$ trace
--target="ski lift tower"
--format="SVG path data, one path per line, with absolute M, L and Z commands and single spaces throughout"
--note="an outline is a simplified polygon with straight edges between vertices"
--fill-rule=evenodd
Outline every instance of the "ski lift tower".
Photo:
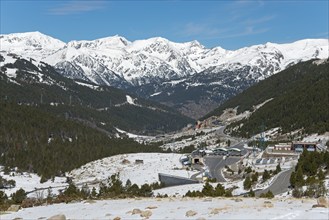
M 265 127 L 263 122 L 262 125 L 260 127 L 261 132 L 260 135 L 259 142 L 259 146 L 263 151 L 265 148 L 265 134 L 264 129 Z
M 257 147 L 256 136 L 253 132 L 252 139 L 252 144 L 253 142 L 252 147 L 253 158 L 254 157 L 256 156 Z

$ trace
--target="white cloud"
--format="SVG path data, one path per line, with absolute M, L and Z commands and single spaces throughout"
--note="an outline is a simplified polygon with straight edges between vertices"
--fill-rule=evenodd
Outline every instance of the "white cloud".
M 180 28 L 176 30 L 177 35 L 197 39 L 214 39 L 235 38 L 261 34 L 269 31 L 271 26 L 269 23 L 278 16 L 271 14 L 265 15 L 261 11 L 266 2 L 259 0 L 240 0 L 238 1 L 232 1 L 223 7 L 218 9 L 215 13 L 209 14 L 203 18 L 203 22 L 191 22 L 183 24 Z
M 231 27 L 227 28 L 217 28 L 213 25 L 209 24 L 204 24 L 188 23 L 179 33 L 179 35 L 187 37 L 194 37 L 200 39 L 212 39 L 219 38 L 217 39 L 232 38 L 259 34 L 264 33 L 270 30 L 270 28 L 258 28 L 252 25 L 234 26 L 232 25 Z
M 93 0 L 78 1 L 74 0 L 75 1 L 70 1 L 60 5 L 57 7 L 53 8 L 49 10 L 49 13 L 53 15 L 65 15 L 74 14 L 92 11 L 98 10 L 104 7 L 105 7 L 105 1 Z
M 190 36 L 194 36 L 203 35 L 212 36 L 217 35 L 222 31 L 217 28 L 211 27 L 211 26 L 207 24 L 189 23 L 185 25 L 185 26 L 181 32 L 183 35 Z
M 219 38 L 232 38 L 246 36 L 255 35 L 259 34 L 264 33 L 270 30 L 270 28 L 266 28 L 256 29 L 252 26 L 247 26 L 249 27 L 245 27 L 245 29 L 239 32 L 228 33 L 228 34 L 220 36 Z
M 252 19 L 248 19 L 244 21 L 243 20 L 243 24 L 248 25 L 252 25 L 264 23 L 269 21 L 275 18 L 275 15 L 268 15 L 270 16 L 266 16 L 259 18 Z

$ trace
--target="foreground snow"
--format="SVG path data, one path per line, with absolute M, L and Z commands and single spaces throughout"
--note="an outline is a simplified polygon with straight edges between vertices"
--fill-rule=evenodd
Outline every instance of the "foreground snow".
M 162 199 L 150 198 L 148 199 L 134 199 L 114 200 L 92 201 L 85 201 L 77 203 L 65 204 L 60 204 L 45 206 L 23 209 L 15 213 L 1 215 L 1 219 L 12 219 L 16 218 L 31 219 L 36 219 L 47 218 L 59 214 L 64 214 L 67 219 L 113 219 L 116 217 L 123 219 L 145 219 L 138 214 L 132 214 L 132 209 L 139 209 L 142 211 L 148 210 L 152 213 L 149 219 L 328 219 L 328 209 L 324 208 L 312 208 L 312 204 L 316 204 L 316 200 L 276 199 L 271 200 L 248 198 L 239 199 L 233 198 L 169 198 Z M 186 213 L 191 210 L 197 213 L 189 218 Z

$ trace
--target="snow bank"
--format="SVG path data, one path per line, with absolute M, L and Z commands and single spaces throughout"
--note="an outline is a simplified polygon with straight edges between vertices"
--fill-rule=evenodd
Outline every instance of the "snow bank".
M 64 214 L 67 219 L 113 219 L 116 217 L 123 219 L 144 219 L 138 214 L 132 215 L 132 209 L 148 210 L 151 211 L 151 219 L 244 219 L 328 219 L 329 210 L 325 208 L 312 208 L 312 204 L 316 204 L 316 200 L 276 199 L 271 200 L 250 198 L 245 198 L 237 200 L 234 198 L 168 198 L 162 199 L 150 198 L 148 199 L 135 199 L 113 200 L 107 200 L 66 204 L 60 204 L 37 207 L 23 209 L 15 213 L 6 214 L 1 216 L 1 219 L 12 219 L 16 218 L 33 219 L 45 219 L 58 214 Z M 197 213 L 192 218 L 186 216 L 186 213 L 191 210 Z
M 128 103 L 132 105 L 136 105 L 134 101 L 136 100 L 131 97 L 132 96 L 126 95 L 127 104 Z

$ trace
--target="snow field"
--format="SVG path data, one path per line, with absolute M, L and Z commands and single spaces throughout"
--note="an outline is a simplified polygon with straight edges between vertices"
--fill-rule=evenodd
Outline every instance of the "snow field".
M 135 154 L 124 154 L 106 158 L 88 163 L 79 168 L 68 173 L 68 176 L 72 177 L 73 181 L 77 183 L 91 182 L 96 181 L 105 180 L 112 175 L 118 173 L 120 174 L 120 178 L 124 185 L 128 179 L 134 184 L 142 185 L 146 183 L 150 184 L 158 181 L 158 173 L 162 173 L 184 177 L 189 177 L 198 171 L 188 171 L 181 166 L 183 165 L 179 162 L 179 158 L 183 155 L 171 153 L 169 154 L 163 153 L 139 153 Z M 142 160 L 144 163 L 136 163 L 136 160 Z
M 123 219 L 145 219 L 138 214 L 132 214 L 132 209 L 149 210 L 151 213 L 150 219 L 198 219 L 202 218 L 207 219 L 328 219 L 328 209 L 322 208 L 312 208 L 312 204 L 316 204 L 316 200 L 274 199 L 272 200 L 249 198 L 162 198 L 148 198 L 144 199 L 103 200 L 99 201 L 84 201 L 76 203 L 64 204 L 59 204 L 29 208 L 20 210 L 16 213 L 10 213 L 1 216 L 1 219 L 12 219 L 16 218 L 33 219 L 47 218 L 59 214 L 64 214 L 67 219 L 113 219 L 116 217 Z M 190 217 L 186 216 L 187 212 L 191 210 L 195 212 L 195 215 Z
M 22 173 L 16 172 L 12 172 L 8 175 L 1 171 L 0 174 L 4 179 L 11 180 L 9 179 L 15 180 L 16 184 L 17 185 L 13 188 L 9 189 L 5 189 L 4 192 L 9 196 L 21 188 L 25 190 L 26 192 L 30 192 L 36 189 L 37 188 L 45 188 L 44 193 L 46 193 L 46 188 L 50 187 L 53 188 L 52 191 L 53 194 L 58 194 L 58 189 L 64 189 L 64 188 L 69 185 L 66 183 L 66 178 L 64 177 L 55 177 L 53 182 L 51 179 L 46 182 L 42 183 L 40 183 L 40 178 L 37 174 L 24 172 Z M 35 193 L 30 193 L 32 194 L 28 194 L 29 197 L 36 197 Z M 0 166 L 0 170 L 4 169 Z M 46 194 L 43 196 L 47 196 Z
M 119 173 L 124 185 L 128 179 L 134 184 L 135 183 L 140 186 L 146 183 L 150 184 L 159 181 L 158 177 L 158 173 L 168 174 L 188 178 L 199 171 L 187 171 L 178 160 L 183 155 L 179 154 L 151 153 L 139 153 L 137 154 L 130 154 L 118 155 L 91 162 L 84 165 L 70 172 L 65 176 L 71 177 L 74 183 L 80 186 L 85 183 L 90 187 L 94 186 L 97 188 L 100 181 L 104 181 L 113 174 Z M 40 178 L 37 174 L 22 172 L 24 173 L 12 172 L 6 176 L 2 170 L 0 174 L 3 178 L 8 180 L 12 179 L 16 181 L 16 187 L 10 189 L 6 189 L 5 192 L 8 196 L 22 187 L 26 192 L 30 192 L 36 189 L 43 189 L 44 196 L 46 196 L 48 187 L 52 187 L 52 194 L 59 194 L 58 190 L 62 190 L 68 186 L 66 177 L 55 177 L 54 181 L 50 180 L 44 183 L 40 183 Z M 36 193 L 31 193 L 27 195 L 30 197 L 36 197 Z M 136 160 L 144 161 L 141 163 L 136 163 Z M 0 166 L 0 170 L 4 169 Z

